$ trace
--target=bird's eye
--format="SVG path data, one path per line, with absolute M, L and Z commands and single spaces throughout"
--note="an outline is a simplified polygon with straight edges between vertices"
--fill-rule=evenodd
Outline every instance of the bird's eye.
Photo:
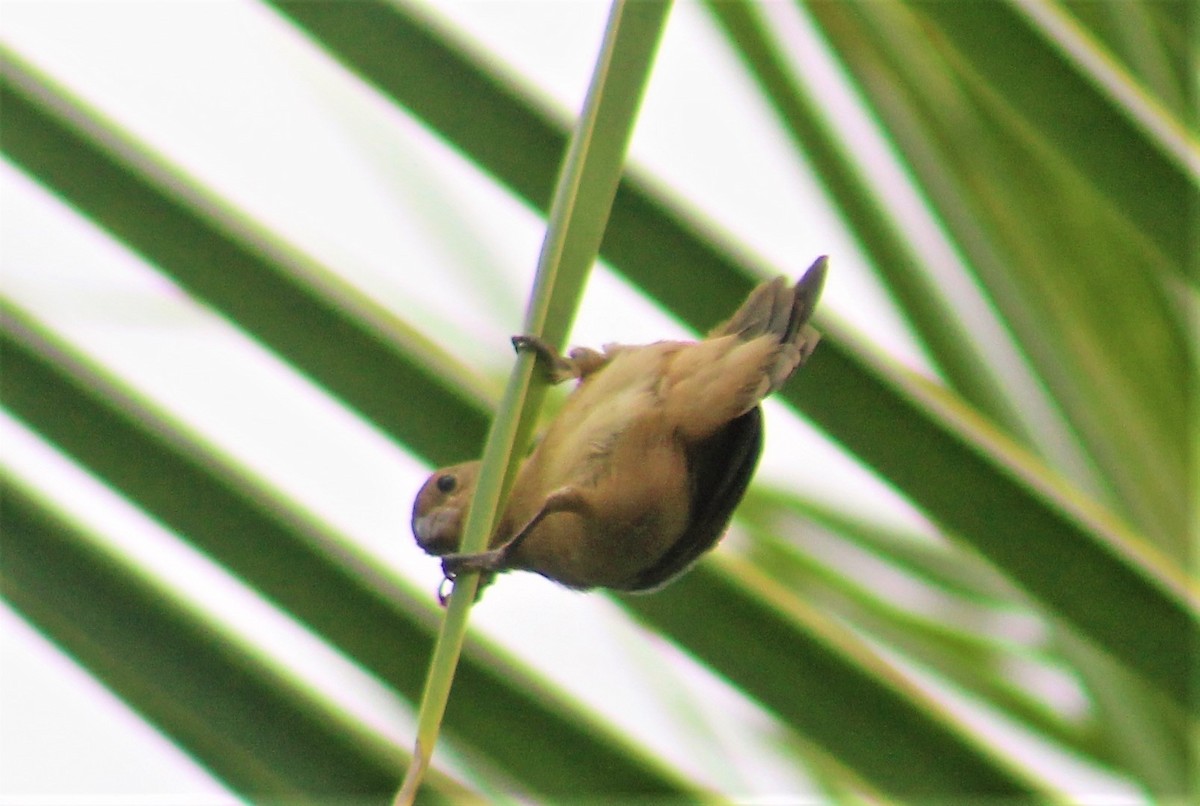
M 439 477 L 436 482 L 437 489 L 444 493 L 450 493 L 457 487 L 457 480 L 455 476 L 451 474 L 446 474 Z

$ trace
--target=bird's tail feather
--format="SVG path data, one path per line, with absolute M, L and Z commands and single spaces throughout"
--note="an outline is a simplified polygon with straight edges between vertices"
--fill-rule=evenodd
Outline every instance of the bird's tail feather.
M 780 276 L 757 286 L 730 319 L 714 328 L 709 334 L 709 338 L 736 335 L 747 341 L 769 333 L 777 334 L 781 343 L 794 340 L 813 314 L 822 289 L 827 269 L 827 256 L 820 256 L 793 286 L 789 287 L 784 277 Z
M 730 319 L 715 328 L 709 333 L 709 338 L 736 335 L 743 341 L 750 341 L 769 334 L 775 335 L 781 348 L 768 373 L 769 394 L 780 387 L 814 350 L 820 338 L 820 333 L 807 324 L 819 300 L 827 269 L 827 256 L 820 256 L 793 286 L 789 286 L 782 276 L 761 284 L 752 291 L 745 302 Z

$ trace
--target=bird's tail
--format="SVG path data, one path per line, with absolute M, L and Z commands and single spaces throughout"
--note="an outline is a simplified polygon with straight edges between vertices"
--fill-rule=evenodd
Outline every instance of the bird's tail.
M 820 256 L 793 286 L 789 286 L 782 276 L 761 284 L 752 291 L 745 302 L 729 319 L 709 332 L 709 339 L 736 334 L 742 341 L 750 341 L 768 334 L 776 335 L 781 348 L 768 372 L 770 393 L 778 389 L 798 367 L 804 363 L 815 348 L 821 334 L 808 324 L 817 304 L 823 285 L 827 269 L 827 256 Z

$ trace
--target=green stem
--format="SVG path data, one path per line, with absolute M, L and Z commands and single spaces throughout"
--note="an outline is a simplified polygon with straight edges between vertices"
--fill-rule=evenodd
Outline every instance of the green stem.
M 559 176 L 523 332 L 561 347 L 573 320 L 590 268 L 596 257 L 622 171 L 627 147 L 670 5 L 667 0 L 635 3 L 616 0 L 611 9 L 602 46 L 581 114 Z M 546 382 L 534 379 L 532 354 L 520 353 L 485 446 L 479 479 L 466 522 L 461 551 L 471 553 L 484 550 L 540 410 Z M 394 804 L 412 804 L 432 757 L 466 631 L 468 614 L 479 587 L 478 573 L 465 573 L 456 579 L 431 664 L 421 704 L 413 758 Z

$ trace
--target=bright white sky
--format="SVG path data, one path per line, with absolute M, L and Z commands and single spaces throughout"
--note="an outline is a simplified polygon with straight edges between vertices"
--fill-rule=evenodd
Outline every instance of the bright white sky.
M 511 358 L 506 336 L 517 329 L 542 234 L 541 222 L 475 176 L 475 171 L 351 80 L 267 10 L 251 2 L 4 2 L 0 30 L 5 43 L 147 141 L 184 169 L 326 263 L 467 362 L 505 371 Z M 427 472 L 360 421 L 80 220 L 5 162 L 0 167 L 1 292 L 29 308 L 229 452 L 432 595 L 440 578 L 437 563 L 416 550 L 407 527 L 412 496 Z M 795 277 L 820 253 L 834 256 L 823 304 L 917 369 L 924 363 L 803 165 L 798 164 L 699 9 L 680 2 L 673 14 L 632 147 L 633 159 L 779 270 Z M 511 575 L 493 587 L 473 617 L 478 626 L 702 782 L 730 792 L 803 793 L 807 785 L 758 734 L 766 717 L 686 660 L 642 639 L 602 597 L 568 593 L 531 575 Z M 0 800 L 85 803 L 224 803 L 233 797 L 7 610 L 0 610 Z M 12 419 L 0 418 L 5 465 L 18 470 L 199 603 L 261 642 L 386 736 L 401 742 L 412 715 L 382 687 L 274 612 L 46 447 Z M 580 106 L 608 7 L 602 2 L 439 2 L 434 7 L 572 112 Z M 923 528 L 919 517 L 796 418 L 771 406 L 768 450 L 759 474 L 861 509 L 869 502 L 878 518 Z M 602 270 L 589 286 L 573 342 L 650 341 L 684 332 Z M 793 39 L 805 74 L 836 90 L 836 79 L 799 18 L 781 4 L 770 11 Z M 874 171 L 893 170 L 860 113 L 848 102 L 839 106 L 841 121 Z M 701 704 L 699 722 L 682 721 L 671 706 L 679 692 Z M 291 416 L 278 418 L 279 401 L 287 399 Z

